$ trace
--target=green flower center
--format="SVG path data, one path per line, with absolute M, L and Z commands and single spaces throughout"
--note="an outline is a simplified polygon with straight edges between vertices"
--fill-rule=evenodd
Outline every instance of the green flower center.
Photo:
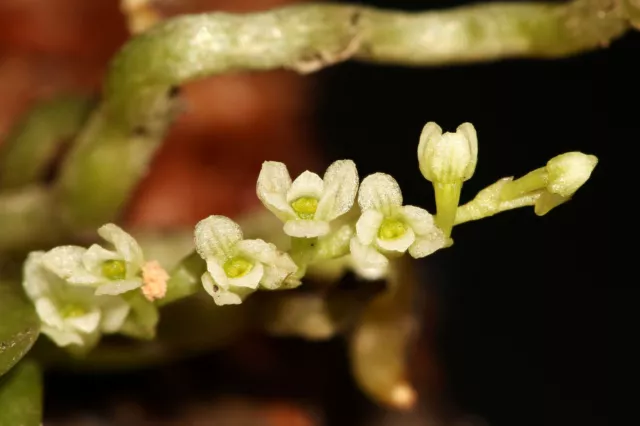
M 107 260 L 102 265 L 102 275 L 111 280 L 121 280 L 126 278 L 127 267 L 125 262 L 121 260 Z
M 407 230 L 407 226 L 401 221 L 396 219 L 385 218 L 382 223 L 379 229 L 378 234 L 379 238 L 383 240 L 392 240 L 400 237 L 404 235 Z
M 254 266 L 252 262 L 248 260 L 241 257 L 235 257 L 226 261 L 223 267 L 225 274 L 230 278 L 236 278 L 241 277 L 245 275 L 251 271 Z
M 298 216 L 302 219 L 313 219 L 317 209 L 318 205 L 318 199 L 311 197 L 300 197 L 292 202 L 291 206 Z
M 86 314 L 86 310 L 82 307 L 78 305 L 74 304 L 68 304 L 62 309 L 61 314 L 63 318 L 76 318 L 82 316 Z

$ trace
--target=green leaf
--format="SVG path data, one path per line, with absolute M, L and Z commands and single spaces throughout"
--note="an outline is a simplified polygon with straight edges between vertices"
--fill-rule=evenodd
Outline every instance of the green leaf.
M 40 323 L 33 307 L 25 298 L 19 285 L 14 282 L 0 281 L 0 377 L 16 364 L 30 349 L 39 335 Z M 0 421 L 0 425 L 6 424 Z
M 7 426 L 39 426 L 42 421 L 42 401 L 43 397 L 41 372 L 39 366 L 34 361 L 28 360 L 20 363 L 11 372 L 0 379 L 0 425 Z

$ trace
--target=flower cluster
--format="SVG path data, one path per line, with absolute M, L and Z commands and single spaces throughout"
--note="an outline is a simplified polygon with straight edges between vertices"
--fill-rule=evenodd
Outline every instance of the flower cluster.
M 24 268 L 23 285 L 28 296 L 34 303 L 42 324 L 42 331 L 60 346 L 68 346 L 77 351 L 88 350 L 96 344 L 102 334 L 119 333 L 139 338 L 153 338 L 158 317 L 157 309 L 151 301 L 165 296 L 167 274 L 156 261 L 145 262 L 141 248 L 133 237 L 114 224 L 106 224 L 98 230 L 98 234 L 114 247 L 109 250 L 96 243 L 87 249 L 79 246 L 60 246 L 45 252 L 39 251 L 30 253 Z

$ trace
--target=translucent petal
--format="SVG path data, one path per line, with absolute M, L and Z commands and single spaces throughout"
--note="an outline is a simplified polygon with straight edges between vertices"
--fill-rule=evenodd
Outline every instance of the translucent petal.
M 130 306 L 122 299 L 118 297 L 106 297 L 104 298 L 100 298 L 101 302 L 101 307 L 102 313 L 100 325 L 100 329 L 105 333 L 115 333 L 120 329 L 127 317 L 130 311 Z
M 297 266 L 293 261 L 289 255 L 277 249 L 275 245 L 259 239 L 255 239 L 253 240 L 243 240 L 236 245 L 239 254 L 245 256 L 250 259 L 262 263 L 266 266 L 274 267 L 282 271 L 287 274 L 291 274 L 297 271 Z
M 65 319 L 65 323 L 66 323 L 82 333 L 90 333 L 96 330 L 100 322 L 101 312 L 97 309 L 95 309 L 85 315 Z
M 357 274 L 366 279 L 373 280 L 380 279 L 387 275 L 388 268 L 388 260 L 384 255 L 380 253 L 371 246 L 363 245 L 359 242 L 357 238 L 352 238 L 350 245 L 352 260 L 352 264 L 353 268 Z
M 324 187 L 323 180 L 316 174 L 309 171 L 305 171 L 294 180 L 286 195 L 286 199 L 289 204 L 297 199 L 301 197 L 312 197 L 318 199 L 322 196 L 323 188 Z
M 427 158 L 427 154 L 428 148 L 433 147 L 442 136 L 442 129 L 434 122 L 428 122 L 423 128 L 420 137 L 418 148 L 418 155 L 419 167 L 424 177 L 429 181 L 433 181 L 434 177 L 431 173 Z
M 217 285 L 225 289 L 229 288 L 229 280 L 226 274 L 223 269 L 222 265 L 215 260 L 208 260 L 207 263 L 207 271 L 210 273 L 211 277 Z
M 98 244 L 94 244 L 87 249 L 83 255 L 82 260 L 84 268 L 95 276 L 102 276 L 102 266 L 105 261 L 112 260 L 123 260 L 122 256 L 114 251 L 105 249 Z
M 195 232 L 195 241 L 196 249 L 200 256 L 204 259 L 214 258 L 222 262 L 233 255 L 235 244 L 243 239 L 242 231 L 239 225 L 230 219 L 224 216 L 211 216 L 202 220 L 196 225 Z
M 35 300 L 35 308 L 37 313 L 39 317 L 42 322 L 53 327 L 63 328 L 64 322 L 62 317 L 59 312 L 58 308 L 55 303 L 51 299 L 44 297 Z
M 266 289 L 270 290 L 274 290 L 280 288 L 287 277 L 293 273 L 280 268 L 265 265 L 264 274 L 260 282 L 260 286 Z
M 414 231 L 416 235 L 423 235 L 432 231 L 435 226 L 433 217 L 427 210 L 414 206 L 409 205 L 401 207 L 400 214 L 404 220 Z
M 127 262 L 137 266 L 140 266 L 144 261 L 142 250 L 134 238 L 115 224 L 106 224 L 98 229 L 98 234 L 107 241 L 114 245 L 115 249 L 123 258 Z
M 423 173 L 427 179 L 433 182 L 444 183 L 452 183 L 465 179 L 467 167 L 471 164 L 471 150 L 468 142 L 465 136 L 459 133 L 453 133 L 447 132 L 426 146 L 424 157 L 421 164 L 421 171 L 424 167 L 427 173 Z
M 324 175 L 324 190 L 322 196 L 319 201 L 315 218 L 330 221 L 348 212 L 353 206 L 358 189 L 359 179 L 355 163 L 350 160 L 338 160 L 330 165 Z
M 442 231 L 438 228 L 434 228 L 434 230 L 429 234 L 418 237 L 408 250 L 410 255 L 415 258 L 420 258 L 425 257 L 444 247 L 446 245 L 447 239 Z
M 87 249 L 77 246 L 60 246 L 52 249 L 43 255 L 42 260 L 44 266 L 59 277 L 65 280 L 74 279 L 74 283 L 94 283 L 100 280 L 85 269 L 82 262 L 82 258 Z
M 44 254 L 42 251 L 30 252 L 23 266 L 23 287 L 27 295 L 33 300 L 40 298 L 50 293 L 50 279 L 48 271 L 43 268 L 42 263 L 42 258 Z
M 284 232 L 291 237 L 306 238 L 310 238 L 323 236 L 329 233 L 330 229 L 330 226 L 328 222 L 317 220 L 288 220 L 284 226 Z
M 255 290 L 245 288 L 238 291 L 233 291 L 221 288 L 215 284 L 209 273 L 202 274 L 202 283 L 205 291 L 213 297 L 215 303 L 220 306 L 227 305 L 234 305 L 242 303 L 243 299 Z
M 457 129 L 457 133 L 462 134 L 467 140 L 469 147 L 471 157 L 465 172 L 464 180 L 468 180 L 474 173 L 476 166 L 477 162 L 478 150 L 478 142 L 477 133 L 474 127 L 471 123 L 466 122 L 460 125 Z
M 62 347 L 72 345 L 76 345 L 83 346 L 85 342 L 78 332 L 70 329 L 59 328 L 43 325 L 41 329 L 41 332 L 49 337 L 57 346 Z
M 95 295 L 117 295 L 139 288 L 142 284 L 142 279 L 129 279 L 127 280 L 105 281 L 104 283 L 99 285 L 95 291 Z
M 396 180 L 390 175 L 383 173 L 375 173 L 366 177 L 361 184 L 358 197 L 358 202 L 362 210 L 376 209 L 387 215 L 391 215 L 396 208 L 402 205 L 403 199 L 401 190 Z
M 232 278 L 228 278 L 229 286 L 232 287 L 244 287 L 253 289 L 257 288 L 264 274 L 264 266 L 260 263 L 255 263 L 250 271 L 245 275 L 240 277 Z
M 379 247 L 385 250 L 403 253 L 414 243 L 415 239 L 415 234 L 413 230 L 408 226 L 403 235 L 397 238 L 391 239 L 387 239 L 377 238 L 376 243 Z
M 283 221 L 295 217 L 295 213 L 287 201 L 287 194 L 292 184 L 287 168 L 283 163 L 268 161 L 263 163 L 258 179 L 256 189 L 258 197 L 267 209 Z
M 384 219 L 384 215 L 379 211 L 374 209 L 370 209 L 363 212 L 356 224 L 356 234 L 361 244 L 368 245 L 372 244 L 376 238 L 381 224 Z

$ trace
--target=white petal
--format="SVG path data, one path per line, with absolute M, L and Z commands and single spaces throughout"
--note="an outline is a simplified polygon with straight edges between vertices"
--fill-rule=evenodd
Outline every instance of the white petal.
M 51 299 L 43 297 L 36 300 L 35 303 L 35 308 L 37 313 L 39 317 L 42 322 L 53 327 L 59 328 L 63 328 L 64 324 L 63 319 L 60 314 L 58 308 Z
M 258 197 L 267 209 L 268 209 L 281 220 L 285 221 L 296 216 L 293 210 L 287 201 L 287 193 L 292 185 L 290 176 L 286 167 L 283 163 L 268 161 L 263 163 L 257 182 L 256 190 Z
M 372 244 L 376 238 L 381 224 L 384 219 L 384 215 L 380 211 L 373 209 L 363 211 L 356 224 L 356 234 L 361 244 L 368 245 Z
M 104 262 L 111 260 L 123 260 L 122 256 L 114 251 L 105 249 L 98 244 L 94 244 L 88 248 L 83 255 L 82 260 L 84 268 L 95 276 L 102 277 L 102 266 Z
M 319 201 L 315 217 L 323 220 L 330 221 L 348 212 L 353 206 L 358 189 L 359 179 L 356 167 L 354 162 L 350 160 L 338 160 L 329 166 L 323 177 L 324 185 L 324 189 L 323 194 Z
M 428 122 L 423 128 L 420 136 L 418 148 L 418 155 L 419 167 L 423 175 L 427 180 L 432 181 L 435 179 L 431 172 L 429 163 L 427 159 L 430 152 L 440 139 L 442 135 L 442 129 L 434 122 Z
M 324 187 L 323 180 L 316 174 L 309 171 L 305 171 L 294 180 L 286 195 L 286 199 L 289 204 L 301 197 L 312 197 L 318 199 L 322 196 L 323 188 Z
M 282 269 L 271 266 L 265 266 L 264 274 L 260 283 L 261 287 L 269 290 L 273 290 L 277 289 L 281 287 L 284 281 L 291 273 L 286 271 Z
M 206 260 L 212 258 L 216 259 L 222 262 L 233 255 L 234 247 L 236 243 L 242 240 L 243 236 L 242 231 L 239 225 L 230 219 L 224 216 L 211 216 L 202 220 L 196 225 L 195 232 L 195 243 L 196 249 L 200 256 Z
M 478 150 L 478 142 L 477 133 L 474 127 L 471 123 L 466 122 L 462 124 L 458 127 L 456 132 L 463 135 L 467 140 L 469 145 L 471 158 L 466 169 L 465 175 L 464 179 L 467 180 L 474 174 L 477 162 Z
M 213 297 L 215 303 L 220 306 L 227 305 L 234 305 L 242 303 L 243 299 L 254 290 L 248 289 L 243 289 L 246 290 L 237 293 L 220 287 L 215 284 L 209 273 L 202 274 L 202 283 L 205 291 Z
M 447 239 L 439 228 L 435 228 L 432 232 L 424 236 L 418 237 L 414 243 L 409 248 L 409 253 L 412 257 L 417 258 L 425 257 L 444 247 L 446 245 Z
M 52 249 L 42 256 L 42 261 L 44 266 L 59 277 L 65 280 L 69 280 L 73 276 L 74 282 L 83 283 L 93 283 L 97 281 L 97 278 L 87 271 L 82 264 L 82 257 L 86 251 L 83 247 L 75 246 L 60 246 Z
M 208 260 L 207 263 L 207 270 L 216 284 L 221 287 L 225 289 L 229 288 L 229 279 L 223 269 L 222 265 L 215 260 Z
M 393 251 L 403 253 L 414 243 L 415 239 L 415 234 L 413 230 L 408 226 L 403 235 L 397 238 L 392 239 L 388 239 L 376 238 L 376 244 L 381 248 L 388 251 Z
M 77 330 L 83 333 L 90 333 L 96 330 L 100 322 L 100 318 L 101 316 L 100 311 L 96 309 L 90 312 L 85 315 L 65 319 L 65 322 L 70 325 Z
M 125 321 L 130 311 L 130 307 L 123 299 L 116 297 L 107 297 L 101 298 L 102 302 L 101 305 L 102 313 L 100 327 L 103 332 L 108 333 L 114 333 L 118 331 Z
M 323 236 L 329 233 L 330 229 L 330 226 L 328 222 L 317 220 L 288 220 L 284 226 L 284 232 L 291 237 L 306 238 L 311 238 Z
M 289 255 L 277 249 L 275 245 L 259 239 L 255 239 L 251 240 L 243 240 L 236 245 L 239 254 L 243 255 L 252 260 L 258 261 L 266 266 L 270 266 L 280 270 L 287 274 L 291 274 L 296 272 L 298 268 Z
M 129 234 L 114 224 L 110 223 L 102 226 L 98 230 L 98 234 L 107 241 L 114 245 L 117 252 L 122 256 L 125 261 L 134 265 L 141 265 L 144 261 L 142 250 L 134 238 Z
M 95 291 L 95 295 L 117 295 L 139 288 L 142 284 L 142 279 L 130 279 L 128 280 L 123 280 L 107 281 L 99 285 Z
M 42 266 L 42 258 L 45 252 L 39 251 L 29 253 L 23 268 L 23 287 L 26 293 L 33 301 L 50 293 L 50 279 L 53 278 L 47 275 L 52 275 Z
M 57 346 L 62 347 L 71 345 L 75 345 L 84 346 L 84 340 L 77 331 L 71 329 L 67 329 L 57 328 L 45 325 L 42 325 L 41 332 L 49 337 Z
M 366 279 L 373 280 L 380 279 L 386 276 L 388 269 L 388 260 L 384 255 L 380 253 L 371 246 L 362 245 L 355 236 L 351 241 L 350 246 L 352 261 L 352 266 L 357 274 Z
M 415 206 L 408 205 L 401 207 L 400 214 L 404 220 L 414 231 L 417 236 L 424 235 L 432 231 L 435 227 L 433 216 L 426 210 Z
M 358 202 L 362 210 L 375 209 L 380 211 L 387 215 L 391 215 L 394 209 L 402 205 L 403 199 L 400 187 L 395 179 L 390 175 L 383 173 L 376 173 L 366 177 L 361 184 L 358 197 Z
M 264 266 L 260 263 L 255 263 L 250 271 L 246 275 L 239 277 L 233 278 L 229 277 L 228 280 L 230 288 L 233 287 L 243 287 L 253 289 L 257 288 L 264 274 Z

